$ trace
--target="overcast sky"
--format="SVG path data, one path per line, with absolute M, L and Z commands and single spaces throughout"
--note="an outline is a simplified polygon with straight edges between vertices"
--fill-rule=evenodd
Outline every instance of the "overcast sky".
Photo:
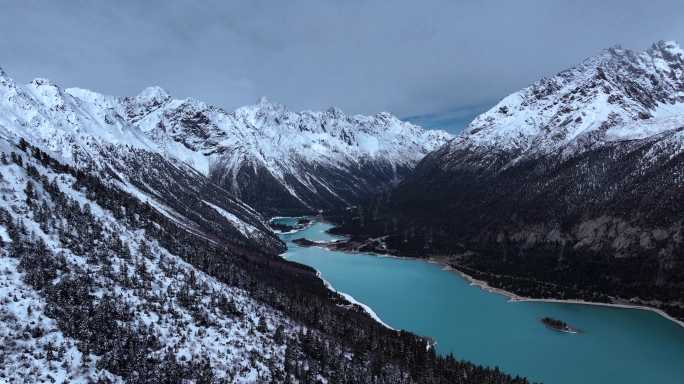
M 684 41 L 684 0 L 616 1 L 526 1 L 444 1 L 432 0 L 410 1 L 317 0 L 303 1 L 22 1 L 0 3 L 0 66 L 19 82 L 27 82 L 36 77 L 46 77 L 66 87 L 76 86 L 114 95 L 132 95 L 148 85 L 160 85 L 177 98 L 192 97 L 230 109 L 255 102 L 262 95 L 295 109 L 319 109 L 334 105 L 350 113 L 370 113 L 385 110 L 403 117 L 445 112 L 459 122 L 530 82 L 573 65 L 607 47 L 618 44 L 626 48 L 644 49 L 658 39 Z

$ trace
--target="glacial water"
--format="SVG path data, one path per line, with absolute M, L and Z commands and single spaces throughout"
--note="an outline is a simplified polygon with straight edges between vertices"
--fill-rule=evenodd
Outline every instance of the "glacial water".
M 329 240 L 337 238 L 325 232 L 331 225 L 316 223 L 305 230 L 280 236 L 289 246 L 284 258 L 316 268 L 336 290 L 349 294 L 372 309 L 383 322 L 396 329 L 403 329 L 436 339 L 438 352 L 446 353 L 484 365 L 497 366 L 508 373 L 523 375 L 534 381 L 562 384 L 652 383 L 665 384 L 684 384 L 684 328 L 650 311 L 571 304 L 528 302 L 510 302 L 503 296 L 487 292 L 473 286 L 455 273 L 443 270 L 440 266 L 422 261 L 324 250 L 316 247 L 307 248 L 293 244 L 291 240 L 302 237 L 314 240 Z M 539 321 L 544 315 L 560 319 L 583 331 L 579 334 L 565 334 L 548 329 Z

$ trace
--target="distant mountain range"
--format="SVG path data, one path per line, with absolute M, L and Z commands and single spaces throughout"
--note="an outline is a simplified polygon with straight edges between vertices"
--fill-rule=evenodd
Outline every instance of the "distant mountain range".
M 425 154 L 443 145 L 451 137 L 443 131 L 426 130 L 401 121 L 386 112 L 372 116 L 348 116 L 336 108 L 321 112 L 291 112 L 281 105 L 262 99 L 258 104 L 240 108 L 231 113 L 193 99 L 174 100 L 160 87 L 150 87 L 133 97 L 113 97 L 75 88 L 63 90 L 47 80 L 38 79 L 23 87 L 16 87 L 17 97 L 5 105 L 10 121 L 4 122 L 7 127 L 26 126 L 26 134 L 43 143 L 47 148 L 68 158 L 72 157 L 72 148 L 67 144 L 72 136 L 82 141 L 128 146 L 153 151 L 165 157 L 186 163 L 262 213 L 270 215 L 292 213 L 298 214 L 350 205 L 362 198 L 397 184 Z M 19 104 L 36 111 L 20 111 Z
M 363 206 L 352 218 L 341 219 L 344 231 L 374 237 L 385 236 L 389 250 L 416 256 L 449 255 L 453 265 L 493 284 L 524 295 L 561 298 L 568 297 L 604 301 L 628 301 L 660 307 L 684 319 L 684 171 L 684 51 L 674 42 L 660 41 L 642 53 L 616 47 L 510 95 L 478 117 L 455 139 L 422 159 L 413 173 L 395 190 Z

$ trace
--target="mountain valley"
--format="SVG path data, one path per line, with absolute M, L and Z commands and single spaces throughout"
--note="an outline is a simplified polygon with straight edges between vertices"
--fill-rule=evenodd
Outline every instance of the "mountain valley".
M 523 297 L 640 305 L 656 308 L 684 320 L 684 52 L 675 42 L 659 41 L 643 53 L 615 47 L 508 96 L 472 121 L 459 136 L 415 126 L 384 111 L 370 116 L 348 115 L 337 109 L 295 112 L 266 99 L 230 112 L 194 99 L 174 99 L 160 87 L 148 87 L 136 96 L 114 97 L 79 88 L 64 88 L 41 77 L 21 86 L 0 69 L 0 345 L 0 381 L 20 382 L 193 383 L 528 383 L 525 379 L 436 351 L 434 340 L 379 323 L 366 306 L 333 289 L 315 268 L 287 260 L 286 231 L 304 230 L 322 217 L 337 226 L 326 231 L 324 241 L 292 237 L 293 244 L 439 260 L 471 277 Z M 272 217 L 300 216 L 295 227 L 271 222 Z M 328 232 L 349 235 L 350 240 L 331 241 Z

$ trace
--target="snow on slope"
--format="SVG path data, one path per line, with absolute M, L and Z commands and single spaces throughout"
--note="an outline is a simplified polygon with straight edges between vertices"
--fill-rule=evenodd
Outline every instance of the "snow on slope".
M 44 79 L 36 79 L 24 86 L 19 86 L 0 69 L 0 135 L 17 139 L 24 136 L 28 141 L 39 142 L 52 152 L 59 155 L 63 160 L 75 161 L 73 147 L 78 144 L 82 150 L 99 140 L 107 143 L 128 145 L 148 149 L 153 148 L 153 143 L 138 131 L 127 124 L 111 105 L 85 102 L 68 94 L 56 85 Z
M 257 232 L 258 234 L 258 229 L 251 225 L 239 219 L 238 217 L 222 208 L 216 205 L 206 201 L 202 201 L 206 204 L 214 209 L 232 223 L 239 229 L 241 233 L 247 237 L 253 237 Z
M 509 95 L 488 111 L 477 117 L 452 144 L 453 149 L 470 147 L 515 153 L 550 153 L 563 147 L 572 152 L 606 141 L 639 139 L 684 126 L 684 52 L 674 41 L 660 41 L 644 52 L 636 52 L 617 47 L 606 50 L 597 56 L 586 59 L 581 65 L 564 71 L 547 79 L 543 79 L 520 91 Z
M 98 363 L 102 359 L 109 359 L 105 366 L 119 367 L 110 359 L 121 359 L 116 348 L 104 353 L 83 355 L 83 341 L 63 335 L 64 319 L 54 318 L 72 304 L 68 300 L 88 300 L 89 316 L 97 319 L 99 308 L 112 300 L 116 301 L 115 311 L 131 317 L 118 325 L 129 327 L 142 335 L 150 335 L 163 345 L 147 357 L 161 359 L 170 352 L 179 362 L 208 361 L 216 377 L 240 384 L 270 379 L 274 369 L 282 370 L 285 345 L 273 341 L 273 329 L 284 326 L 284 336 L 301 328 L 281 313 L 252 299 L 247 292 L 224 284 L 195 268 L 138 229 L 127 226 L 110 211 L 89 198 L 85 191 L 73 187 L 75 180 L 71 175 L 57 173 L 21 153 L 23 166 L 12 163 L 0 163 L 0 189 L 4 198 L 0 201 L 0 229 L 4 243 L 13 247 L 0 246 L 0 340 L 5 347 L 0 350 L 0 379 L 21 382 L 57 381 L 90 382 L 107 379 L 113 382 L 125 382 Z M 61 283 L 82 278 L 84 295 L 66 298 L 54 294 Z M 81 249 L 88 244 L 81 239 L 76 245 L 68 240 L 77 229 L 78 236 L 102 236 L 93 244 L 103 244 L 105 249 Z M 25 250 L 32 243 L 43 243 L 46 255 L 37 256 L 41 247 Z M 29 286 L 26 281 L 43 280 L 51 289 L 41 289 L 40 284 Z M 0 149 L 4 154 L 13 149 L 11 143 L 0 141 Z M 40 260 L 58 260 L 43 271 Z M 119 239 L 127 252 L 116 251 L 115 239 Z M 120 342 L 126 335 L 115 334 L 110 342 Z M 56 194 L 45 189 L 47 183 L 61 191 Z M 39 176 L 29 174 L 29 165 L 36 168 Z M 25 186 L 31 183 L 34 187 L 31 194 Z M 18 240 L 23 243 L 22 247 L 13 246 Z M 266 328 L 256 328 L 263 320 Z
M 94 365 L 90 366 L 85 364 L 86 356 L 76 348 L 76 342 L 73 338 L 67 337 L 59 330 L 55 320 L 45 316 L 45 300 L 34 290 L 23 282 L 18 260 L 12 258 L 0 251 L 0 342 L 4 347 L 0 353 L 3 363 L 0 369 L 0 378 L 23 380 L 27 382 L 66 382 L 68 377 L 74 383 L 88 383 L 89 379 L 104 378 L 116 383 L 123 383 L 122 379 L 105 370 L 96 370 Z M 97 363 L 97 356 L 89 355 L 88 360 Z M 21 354 L 17 351 L 30 352 Z
M 45 79 L 36 79 L 24 86 L 18 85 L 0 69 L 0 137 L 15 143 L 24 138 L 30 143 L 37 145 L 65 163 L 89 170 L 108 173 L 112 182 L 119 183 L 121 188 L 129 192 L 134 191 L 144 201 L 149 201 L 154 207 L 164 207 L 172 200 L 178 199 L 179 188 L 185 187 L 197 189 L 188 191 L 187 196 L 206 193 L 207 189 L 201 187 L 209 182 L 207 178 L 198 174 L 190 167 L 198 168 L 206 173 L 208 169 L 208 158 L 173 141 L 168 145 L 164 146 L 154 140 L 133 123 L 140 115 L 160 106 L 169 99 L 161 88 L 148 88 L 135 98 L 117 98 L 79 89 L 65 90 Z M 264 222 L 259 214 L 236 199 L 232 199 L 228 191 L 223 191 L 225 196 L 216 196 L 221 203 L 228 202 L 223 208 L 238 214 L 232 223 L 239 232 L 249 222 Z M 153 189 L 145 179 L 150 174 L 154 181 L 171 190 L 163 191 Z M 250 238 L 263 240 L 270 236 L 257 236 L 254 232 Z M 258 231 L 269 232 L 265 225 L 259 225 Z M 154 158 L 155 153 L 163 158 Z M 159 209 L 165 213 L 169 209 Z M 266 239 L 271 244 L 274 239 Z

